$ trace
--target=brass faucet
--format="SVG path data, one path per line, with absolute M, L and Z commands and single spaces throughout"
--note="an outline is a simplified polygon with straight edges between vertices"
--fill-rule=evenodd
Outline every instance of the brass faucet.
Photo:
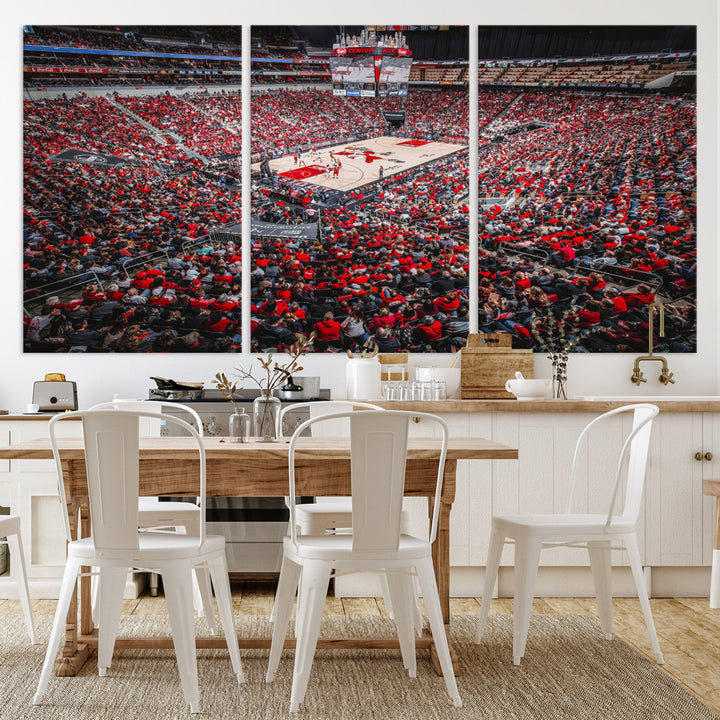
M 653 307 L 659 307 L 660 323 L 659 337 L 664 337 L 664 308 L 663 303 L 658 301 L 649 305 L 649 352 L 647 356 L 641 356 L 635 359 L 631 382 L 638 385 L 647 381 L 640 369 L 640 363 L 644 361 L 658 361 L 662 362 L 662 369 L 659 380 L 663 385 L 674 384 L 673 373 L 669 372 L 667 362 L 665 357 L 657 355 L 653 355 Z

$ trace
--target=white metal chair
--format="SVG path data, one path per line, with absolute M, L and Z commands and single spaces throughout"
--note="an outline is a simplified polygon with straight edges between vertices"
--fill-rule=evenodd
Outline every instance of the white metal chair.
M 138 500 L 138 515 L 139 527 L 145 530 L 165 528 L 174 528 L 174 532 L 182 532 L 192 535 L 198 535 L 200 526 L 200 508 L 195 502 L 173 501 L 161 501 L 159 497 L 141 496 Z M 89 409 L 111 409 L 142 410 L 157 416 L 161 415 L 165 407 L 170 407 L 175 411 L 183 411 L 190 416 L 199 435 L 203 437 L 203 423 L 199 415 L 192 407 L 178 403 L 165 403 L 161 400 L 157 401 L 147 401 L 132 399 L 121 399 L 116 397 L 111 401 L 94 405 Z M 217 625 L 215 619 L 210 578 L 206 568 L 200 567 L 194 572 L 193 589 L 193 601 L 195 609 L 203 612 L 212 634 L 217 634 Z M 158 574 L 150 573 L 149 586 L 152 597 L 158 594 Z M 98 586 L 95 582 L 93 588 L 93 609 Z M 97 620 L 95 612 L 92 619 Z
M 438 417 L 424 413 L 396 411 L 366 411 L 332 414 L 307 420 L 296 429 L 290 441 L 289 456 L 290 537 L 284 540 L 283 564 L 277 596 L 278 610 L 274 627 L 266 681 L 271 682 L 276 674 L 292 609 L 296 587 L 300 582 L 296 626 L 297 641 L 290 710 L 295 713 L 304 699 L 315 650 L 331 572 L 335 569 L 374 569 L 384 571 L 387 577 L 403 661 L 411 677 L 415 676 L 416 664 L 414 638 L 412 569 L 417 572 L 432 633 L 448 692 L 456 707 L 461 706 L 445 632 L 431 553 L 431 545 L 437 534 L 448 433 L 446 422 Z M 297 534 L 295 468 L 296 445 L 302 432 L 317 422 L 333 422 L 349 417 L 351 431 L 352 534 L 302 536 Z M 400 530 L 409 422 L 414 415 L 440 425 L 442 437 L 429 541 L 403 534 Z
M 118 627 L 125 579 L 130 569 L 137 568 L 158 571 L 162 576 L 183 693 L 193 714 L 200 710 L 192 605 L 192 570 L 200 566 L 207 567 L 211 575 L 233 667 L 239 682 L 244 681 L 233 617 L 232 605 L 225 553 L 225 537 L 205 534 L 206 461 L 202 438 L 191 425 L 174 416 L 160 415 L 161 419 L 184 428 L 193 438 L 197 447 L 199 462 L 200 531 L 197 536 L 173 533 L 146 532 L 138 530 L 139 450 L 139 420 L 143 417 L 158 417 L 154 412 L 111 409 L 67 413 L 51 417 L 48 428 L 58 475 L 58 488 L 62 505 L 67 541 L 67 561 L 50 639 L 34 703 L 39 704 L 46 690 L 55 657 L 62 641 L 65 623 L 80 566 L 100 567 L 102 574 L 99 596 L 98 664 L 100 676 L 104 676 L 110 666 Z M 71 536 L 56 428 L 58 422 L 76 418 L 82 419 L 91 530 L 91 536 L 77 540 Z
M 0 537 L 6 537 L 5 542 L 8 546 L 12 570 L 17 580 L 17 588 L 26 625 L 32 644 L 37 644 L 38 642 L 35 632 L 32 612 L 30 602 L 27 574 L 21 537 L 20 516 L 14 515 L 1 515 L 0 520 Z
M 350 497 L 336 497 L 326 501 L 298 504 L 295 511 L 298 530 L 301 535 L 320 535 L 328 533 L 349 532 L 352 526 L 352 505 Z M 382 411 L 381 407 L 369 402 L 349 401 L 315 401 L 296 403 L 282 408 L 279 418 L 279 429 L 278 436 L 284 435 L 286 413 L 304 408 L 309 410 L 311 418 L 319 417 L 332 413 L 350 412 L 354 409 Z M 345 418 L 333 423 L 324 423 L 321 427 L 327 435 L 335 437 L 349 437 L 349 422 Z M 379 577 L 384 602 L 389 615 L 393 616 L 392 603 L 385 576 L 382 572 Z M 410 512 L 403 509 L 401 517 L 401 532 L 409 535 L 410 523 Z M 416 600 L 415 624 L 418 634 L 422 633 L 423 622 L 419 604 Z M 276 603 L 271 612 L 270 621 L 274 623 L 276 615 Z M 316 435 L 317 428 L 310 430 Z M 289 508 L 289 498 L 285 499 Z
M 485 628 L 504 543 L 509 540 L 515 542 L 513 654 L 514 664 L 519 664 L 525 650 L 540 552 L 544 545 L 555 546 L 588 547 L 601 625 L 609 640 L 612 635 L 611 542 L 619 543 L 626 549 L 649 636 L 658 664 L 664 663 L 655 630 L 643 574 L 637 538 L 637 523 L 641 506 L 652 423 L 659 411 L 656 406 L 648 404 L 634 404 L 609 411 L 590 422 L 580 434 L 572 461 L 567 509 L 563 514 L 500 516 L 493 517 L 482 604 L 475 642 L 480 643 Z M 626 412 L 633 412 L 633 427 L 625 440 L 619 457 L 609 509 L 606 514 L 587 514 L 571 513 L 579 455 L 590 430 L 607 419 Z M 622 490 L 623 474 L 626 478 L 623 514 L 617 514 L 615 508 Z

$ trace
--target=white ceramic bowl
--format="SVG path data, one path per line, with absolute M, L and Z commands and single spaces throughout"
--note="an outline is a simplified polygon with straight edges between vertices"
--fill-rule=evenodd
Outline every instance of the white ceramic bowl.
M 551 381 L 548 379 L 511 379 L 506 382 L 505 389 L 509 392 L 515 395 L 518 400 L 537 400 L 546 398 L 549 394 Z

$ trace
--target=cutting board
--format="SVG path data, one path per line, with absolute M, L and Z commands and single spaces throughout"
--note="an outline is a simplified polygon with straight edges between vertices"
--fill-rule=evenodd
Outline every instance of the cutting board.
M 514 399 L 515 396 L 505 390 L 505 384 L 508 379 L 514 378 L 517 371 L 521 372 L 525 378 L 530 379 L 534 377 L 533 351 L 529 349 L 512 349 L 512 336 L 508 333 L 496 334 L 469 334 L 468 344 L 461 352 L 461 398 L 466 399 Z

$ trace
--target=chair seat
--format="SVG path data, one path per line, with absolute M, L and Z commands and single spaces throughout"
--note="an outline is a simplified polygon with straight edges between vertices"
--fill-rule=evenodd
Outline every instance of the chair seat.
M 512 537 L 519 534 L 524 535 L 543 536 L 549 540 L 554 536 L 558 536 L 563 539 L 573 535 L 582 536 L 607 536 L 636 531 L 636 524 L 629 520 L 624 520 L 619 517 L 615 518 L 609 527 L 605 527 L 607 520 L 607 514 L 564 514 L 550 514 L 497 516 L 492 519 L 493 529 Z
M 143 496 L 138 499 L 138 508 L 140 513 L 165 511 L 166 512 L 176 514 L 193 514 L 199 512 L 199 507 L 195 504 L 191 502 L 171 501 L 160 501 L 154 497 L 145 497 Z
M 100 566 L 104 560 L 115 564 L 118 560 L 128 558 L 134 564 L 153 567 L 155 562 L 174 560 L 193 559 L 202 561 L 203 556 L 224 552 L 225 542 L 224 536 L 208 535 L 200 548 L 198 536 L 172 533 L 142 532 L 138 534 L 139 546 L 135 551 L 122 549 L 101 551 L 96 549 L 92 538 L 85 538 L 68 543 L 68 556 L 79 558 L 83 560 L 93 560 L 88 564 Z
M 345 565 L 350 566 L 353 555 L 352 548 L 352 535 L 333 535 L 299 536 L 297 550 L 289 537 L 284 539 L 284 552 L 291 556 L 296 555 L 302 559 L 331 560 L 337 565 Z M 371 563 L 361 566 L 367 568 L 374 566 L 382 567 L 382 561 L 394 566 L 397 560 L 406 565 L 408 560 L 424 558 L 431 556 L 431 547 L 429 542 L 409 535 L 401 535 L 397 551 L 390 552 L 386 551 L 374 553 L 370 551 L 363 551 L 362 559 Z
M 352 501 L 350 497 L 346 497 L 327 502 L 300 504 L 296 506 L 296 521 L 301 535 L 324 535 L 329 528 L 348 529 L 352 528 Z M 410 512 L 403 508 L 401 515 L 401 532 L 408 533 L 410 525 Z
M 200 519 L 200 508 L 193 503 L 175 501 L 161 502 L 151 496 L 146 498 L 140 497 L 138 505 L 138 519 L 140 527 L 159 527 L 163 526 L 174 527 L 181 525 L 185 526 L 189 525 L 188 531 L 198 526 Z

